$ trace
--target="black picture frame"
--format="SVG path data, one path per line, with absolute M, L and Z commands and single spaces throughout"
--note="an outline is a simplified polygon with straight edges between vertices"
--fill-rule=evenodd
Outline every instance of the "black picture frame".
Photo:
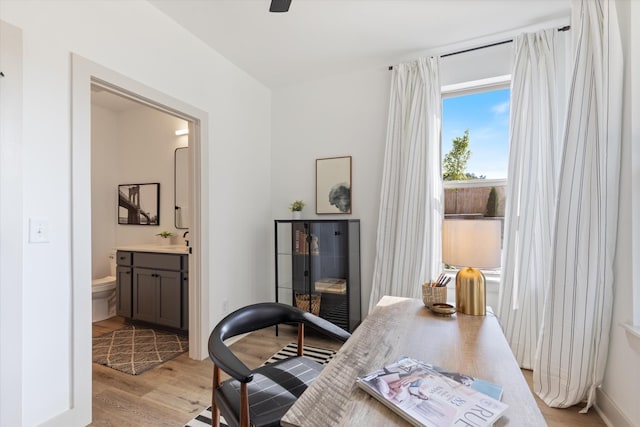
M 337 157 L 316 159 L 316 214 L 352 214 L 352 156 L 345 156 L 343 157 Z
M 118 224 L 125 225 L 142 225 L 159 226 L 160 222 L 160 183 L 142 183 L 140 184 L 124 184 L 118 185 Z

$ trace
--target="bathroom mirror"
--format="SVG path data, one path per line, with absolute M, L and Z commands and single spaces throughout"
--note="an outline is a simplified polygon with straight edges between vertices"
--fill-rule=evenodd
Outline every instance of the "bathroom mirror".
M 189 187 L 188 183 L 189 159 L 189 152 L 188 147 L 182 147 L 175 150 L 174 159 L 174 191 L 175 213 L 175 227 L 178 229 L 189 229 Z

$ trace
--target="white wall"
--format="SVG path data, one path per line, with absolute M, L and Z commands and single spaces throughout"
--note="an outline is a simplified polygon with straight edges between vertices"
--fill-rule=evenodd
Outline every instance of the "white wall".
M 116 225 L 116 242 L 117 246 L 150 243 L 157 243 L 158 239 L 155 235 L 162 231 L 168 231 L 178 235 L 174 225 L 174 150 L 187 145 L 187 136 L 176 136 L 174 131 L 188 127 L 186 121 L 151 108 L 141 108 L 118 113 L 119 138 L 117 142 L 117 156 L 118 184 L 160 183 L 160 226 L 128 225 Z
M 633 264 L 631 237 L 632 216 L 639 214 L 632 210 L 632 188 L 638 186 L 636 170 L 632 176 L 632 144 L 639 144 L 637 131 L 639 124 L 638 111 L 632 110 L 632 98 L 638 104 L 640 92 L 637 86 L 632 88 L 631 81 L 637 83 L 640 72 L 640 31 L 632 25 L 640 19 L 640 6 L 634 1 L 616 0 L 621 30 L 625 66 L 624 99 L 621 164 L 619 217 L 614 274 L 614 291 L 613 314 L 609 347 L 609 355 L 603 385 L 598 396 L 597 405 L 614 426 L 640 426 L 640 406 L 638 402 L 640 391 L 640 339 L 627 334 L 621 325 L 625 323 L 633 323 L 633 285 L 640 286 L 632 271 L 639 266 Z M 635 129 L 635 142 L 632 136 L 632 129 Z
M 303 218 L 340 219 L 361 219 L 361 257 L 362 315 L 367 315 L 374 259 L 379 206 L 379 193 L 386 132 L 390 77 L 387 68 L 377 69 L 338 75 L 325 79 L 279 89 L 273 93 L 272 146 L 272 219 L 289 219 L 291 215 L 287 208 L 293 200 L 302 199 L 307 204 L 302 213 Z M 315 160 L 322 157 L 352 156 L 352 215 L 315 215 Z M 274 296 L 274 280 L 273 275 L 269 282 Z
M 174 152 L 176 148 L 187 146 L 187 136 L 176 136 L 174 131 L 188 127 L 186 121 L 149 107 L 141 105 L 136 108 L 117 112 L 92 104 L 92 278 L 103 277 L 109 273 L 109 254 L 113 248 L 138 244 L 158 244 L 161 240 L 155 235 L 162 231 L 169 231 L 180 237 L 185 230 L 177 230 L 174 225 Z M 117 189 L 119 184 L 160 183 L 160 226 L 128 225 L 119 225 L 117 217 Z M 181 238 L 175 238 L 175 243 L 183 242 Z
M 50 226 L 50 243 L 37 245 L 24 244 L 23 257 L 22 301 L 14 301 L 21 308 L 24 337 L 22 383 L 22 405 L 23 425 L 36 425 L 84 408 L 70 408 L 73 397 L 90 393 L 90 372 L 86 372 L 85 388 L 72 390 L 72 328 L 71 203 L 70 122 L 71 52 L 75 53 L 208 113 L 209 139 L 202 142 L 208 149 L 203 164 L 207 169 L 208 182 L 203 188 L 210 203 L 211 218 L 203 218 L 210 243 L 208 265 L 211 275 L 202 279 L 211 287 L 209 306 L 211 329 L 222 314 L 221 300 L 229 299 L 231 307 L 267 298 L 269 293 L 264 278 L 271 273 L 270 244 L 270 107 L 271 92 L 144 1 L 115 2 L 111 1 L 2 1 L 0 5 L 1 19 L 23 30 L 23 183 L 22 187 L 24 222 L 30 217 L 47 218 Z M 77 425 L 89 423 L 81 413 L 81 418 L 53 421 L 53 425 Z M 90 313 L 89 299 L 75 304 L 85 304 Z M 45 347 L 47 351 L 46 364 L 41 358 Z
M 91 167 L 92 219 L 92 279 L 103 277 L 109 274 L 109 263 L 108 258 L 110 250 L 116 246 L 116 208 L 117 204 L 116 191 L 118 181 L 117 176 L 117 157 L 118 125 L 117 114 L 110 110 L 92 104 L 91 119 L 91 138 L 92 142 L 91 153 L 92 163 Z

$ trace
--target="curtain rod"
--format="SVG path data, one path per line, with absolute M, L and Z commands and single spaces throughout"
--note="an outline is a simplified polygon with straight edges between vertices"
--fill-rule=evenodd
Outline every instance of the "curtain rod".
M 513 39 L 506 40 L 493 43 L 472 48 L 462 50 L 444 54 L 440 55 L 440 58 L 443 58 L 460 54 L 492 47 L 509 43 L 513 42 Z M 570 30 L 570 25 L 568 25 L 557 29 L 558 32 L 562 32 Z M 393 70 L 393 66 L 389 66 L 388 70 Z

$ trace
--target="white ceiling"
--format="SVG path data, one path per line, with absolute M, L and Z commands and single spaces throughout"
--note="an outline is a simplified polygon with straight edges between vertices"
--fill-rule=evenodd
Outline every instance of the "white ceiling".
M 156 7 L 221 54 L 261 82 L 271 88 L 364 68 L 385 66 L 408 60 L 426 52 L 443 53 L 442 48 L 454 46 L 475 46 L 482 40 L 490 40 L 521 28 L 528 27 L 570 16 L 571 0 L 293 0 L 289 13 L 268 13 L 270 0 L 148 0 Z

